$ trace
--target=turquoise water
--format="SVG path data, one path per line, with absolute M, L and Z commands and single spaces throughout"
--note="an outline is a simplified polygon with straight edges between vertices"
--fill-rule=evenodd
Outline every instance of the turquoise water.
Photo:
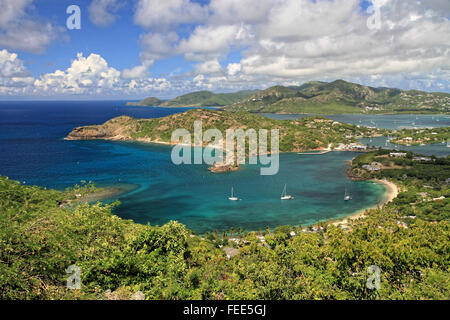
M 336 121 L 358 125 L 388 129 L 417 128 L 436 127 L 445 127 L 450 126 L 450 115 L 415 115 L 411 114 L 391 115 L 375 115 L 353 114 L 344 114 L 340 115 L 325 115 L 325 117 L 332 119 Z M 311 116 L 309 115 L 294 115 L 272 114 L 261 114 L 270 118 L 282 120 L 291 119 L 296 119 Z
M 418 128 L 429 128 L 446 127 L 450 126 L 450 115 L 399 115 L 371 115 L 349 114 L 341 115 L 325 115 L 329 118 L 340 122 L 358 125 L 375 127 L 387 129 Z M 405 150 L 424 155 L 434 155 L 440 157 L 445 157 L 450 155 L 450 148 L 447 148 L 447 145 L 441 143 L 422 146 L 409 146 L 395 145 L 385 141 L 389 139 L 386 137 L 380 137 L 376 138 L 369 138 L 359 139 L 363 143 L 372 146 L 400 150 Z M 268 114 L 261 114 L 270 118 L 281 120 L 296 119 L 306 117 L 311 115 L 290 115 Z
M 347 162 L 357 154 L 335 152 L 323 155 L 311 155 L 281 154 L 280 159 L 280 172 L 274 176 L 261 176 L 259 165 L 246 165 L 238 172 L 215 174 L 209 172 L 206 165 L 188 165 L 176 166 L 171 163 L 166 147 L 129 144 L 115 144 L 113 151 L 119 153 L 125 152 L 134 159 L 132 168 L 120 170 L 121 182 L 127 182 L 139 185 L 139 189 L 119 197 L 122 205 L 117 208 L 116 214 L 124 218 L 133 220 L 140 223 L 162 224 L 171 220 L 178 220 L 197 232 L 228 229 L 232 227 L 254 230 L 283 225 L 311 224 L 321 220 L 346 216 L 363 208 L 375 205 L 382 199 L 385 191 L 385 187 L 369 182 L 353 182 L 348 179 L 346 173 L 348 166 Z M 280 196 L 285 182 L 288 187 L 288 193 L 296 198 L 291 201 L 281 201 Z M 228 201 L 231 187 L 234 187 L 236 194 L 242 201 L 236 202 Z M 343 199 L 346 187 L 354 200 L 346 203 Z M 133 149 L 132 155 L 128 153 Z
M 434 155 L 438 157 L 445 157 L 450 155 L 450 148 L 444 143 L 431 144 L 423 146 L 408 146 L 393 144 L 387 142 L 388 138 L 386 137 L 378 137 L 376 138 L 365 138 L 359 140 L 363 143 L 370 146 L 380 147 L 384 148 L 389 149 L 401 150 L 415 152 L 413 153 L 424 155 L 430 155 L 428 156 Z
M 310 224 L 323 220 L 342 217 L 378 203 L 383 197 L 385 190 L 383 186 L 366 182 L 352 182 L 347 177 L 348 161 L 355 157 L 355 153 L 335 152 L 319 155 L 280 154 L 280 172 L 274 176 L 261 176 L 259 165 L 247 165 L 237 172 L 221 174 L 211 174 L 205 165 L 193 165 L 175 166 L 170 160 L 170 146 L 100 141 L 68 141 L 62 140 L 74 127 L 101 123 L 113 117 L 124 114 L 139 118 L 161 117 L 187 109 L 178 109 L 127 107 L 123 101 L 67 102 L 0 102 L 0 174 L 30 184 L 62 189 L 74 185 L 82 180 L 93 181 L 100 186 L 123 186 L 127 192 L 108 201 L 120 200 L 122 204 L 115 209 L 115 214 L 126 219 L 132 219 L 138 223 L 163 224 L 171 220 L 178 220 L 197 232 L 238 228 L 253 230 L 288 224 Z M 291 201 L 281 201 L 280 196 L 285 183 L 289 193 L 296 198 Z M 241 201 L 235 203 L 228 200 L 232 185 Z M 343 201 L 345 188 L 352 194 L 353 200 L 348 202 Z

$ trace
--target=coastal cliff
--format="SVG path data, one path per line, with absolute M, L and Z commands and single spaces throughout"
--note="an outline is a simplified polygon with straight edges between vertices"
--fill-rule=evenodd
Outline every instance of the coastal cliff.
M 108 121 L 101 125 L 97 125 L 78 127 L 74 129 L 67 135 L 66 140 L 91 140 L 95 139 L 114 140 L 129 140 L 132 138 L 131 135 L 132 129 L 135 128 L 135 119 L 127 116 L 119 116 L 121 117 L 114 118 Z

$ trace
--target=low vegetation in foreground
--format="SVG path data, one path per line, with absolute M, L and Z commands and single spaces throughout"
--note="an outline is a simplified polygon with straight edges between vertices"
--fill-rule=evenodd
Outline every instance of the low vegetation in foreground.
M 202 236 L 196 235 L 177 221 L 161 226 L 140 225 L 119 218 L 111 213 L 115 205 L 93 204 L 73 202 L 67 203 L 66 199 L 76 199 L 79 194 L 94 191 L 90 185 L 86 190 L 80 187 L 62 192 L 24 185 L 0 176 L 0 299 L 107 299 L 112 297 L 129 300 L 137 293 L 143 293 L 146 299 L 448 299 L 450 295 L 450 250 L 448 182 L 442 178 L 450 176 L 449 159 L 436 159 L 429 163 L 415 163 L 409 158 L 394 160 L 388 159 L 382 150 L 361 155 L 353 161 L 352 169 L 361 178 L 390 178 L 400 185 L 401 191 L 397 199 L 382 208 L 366 211 L 365 218 L 349 221 L 349 228 L 343 228 L 330 222 L 322 222 L 315 226 L 284 226 L 262 232 L 250 232 L 237 229 L 212 232 Z M 66 289 L 66 270 L 71 264 L 81 268 L 81 290 Z M 377 265 L 381 270 L 381 289 L 367 289 L 368 266 Z M 382 164 L 381 172 L 373 173 L 363 172 L 362 166 L 376 161 Z

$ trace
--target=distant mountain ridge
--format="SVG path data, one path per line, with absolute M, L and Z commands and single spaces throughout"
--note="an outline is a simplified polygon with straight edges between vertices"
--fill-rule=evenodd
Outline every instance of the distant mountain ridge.
M 156 98 L 148 98 L 130 105 L 147 106 L 145 105 L 172 107 L 192 106 L 215 107 L 221 107 L 228 111 L 245 111 L 257 113 L 280 113 L 295 114 L 299 113 L 316 114 L 366 113 L 450 113 L 450 94 L 444 93 L 431 93 L 415 90 L 405 90 L 382 87 L 378 88 L 362 85 L 341 80 L 331 82 L 311 81 L 299 86 L 275 86 L 262 90 L 251 90 L 232 93 L 217 94 L 207 91 L 202 91 L 186 94 L 167 101 L 163 101 Z
M 431 93 L 414 90 L 404 90 L 389 88 L 376 88 L 339 80 L 332 82 L 311 81 L 297 87 L 293 86 L 289 87 L 275 86 L 261 91 L 248 99 L 236 103 L 224 109 L 231 111 L 243 111 L 267 113 L 314 113 L 321 114 L 344 113 L 400 113 L 404 112 L 413 113 L 448 113 L 450 109 L 450 94 L 442 93 Z
M 258 90 L 245 90 L 232 93 L 221 93 L 217 94 L 209 91 L 202 91 L 194 92 L 179 96 L 173 99 L 164 101 L 154 97 L 144 99 L 136 103 L 130 102 L 126 105 L 145 106 L 152 106 L 175 107 L 188 107 L 192 106 L 213 107 L 221 107 L 233 104 L 239 101 L 244 100 L 260 91 Z

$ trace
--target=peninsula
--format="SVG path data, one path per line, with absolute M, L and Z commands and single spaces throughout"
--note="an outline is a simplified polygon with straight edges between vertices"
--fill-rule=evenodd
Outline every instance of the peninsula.
M 217 94 L 209 91 L 202 91 L 194 92 L 182 95 L 170 100 L 161 100 L 155 97 L 150 97 L 137 102 L 128 102 L 127 106 L 150 106 L 173 107 L 196 107 L 200 106 L 205 107 L 220 107 L 233 104 L 244 99 L 247 99 L 258 92 L 260 90 L 244 90 L 233 93 L 221 93 Z
M 99 139 L 117 141 L 130 141 L 167 144 L 172 144 L 171 137 L 172 132 L 183 127 L 193 134 L 195 121 L 202 120 L 203 130 L 214 129 L 220 130 L 224 136 L 227 129 L 240 128 L 244 130 L 251 129 L 257 130 L 262 129 L 279 129 L 280 135 L 280 152 L 298 152 L 324 150 L 344 144 L 356 143 L 357 139 L 361 137 L 378 136 L 385 134 L 386 130 L 365 127 L 342 123 L 317 116 L 295 120 L 274 120 L 258 115 L 245 112 L 231 112 L 203 109 L 195 109 L 161 118 L 145 119 L 136 119 L 126 116 L 116 117 L 100 125 L 84 126 L 73 129 L 67 136 L 66 140 L 86 140 Z

